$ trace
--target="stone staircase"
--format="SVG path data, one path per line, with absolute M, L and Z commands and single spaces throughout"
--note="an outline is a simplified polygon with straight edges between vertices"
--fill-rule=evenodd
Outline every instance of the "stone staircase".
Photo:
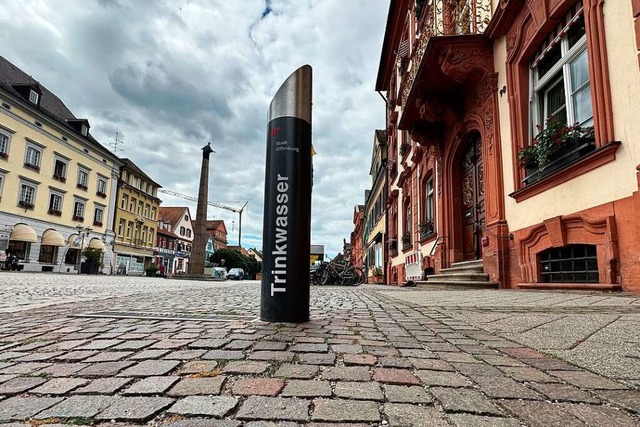
M 477 260 L 473 261 L 469 261 L 454 263 L 451 268 L 441 269 L 440 274 L 427 276 L 427 280 L 423 281 L 416 281 L 417 287 L 433 287 L 434 285 L 443 287 L 472 288 L 497 289 L 500 285 L 495 282 L 490 282 L 488 274 L 484 273 L 482 260 Z

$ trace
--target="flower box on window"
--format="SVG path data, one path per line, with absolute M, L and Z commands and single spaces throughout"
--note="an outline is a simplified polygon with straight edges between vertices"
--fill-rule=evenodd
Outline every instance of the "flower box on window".
M 18 205 L 23 208 L 28 209 L 34 209 L 34 204 L 26 201 L 19 201 Z
M 24 167 L 37 171 L 40 171 L 40 167 L 37 165 L 26 162 L 24 163 Z
M 72 221 L 78 221 L 83 222 L 85 217 L 81 216 L 74 215 L 72 219 L 74 220 Z
M 9 156 L 8 153 L 2 152 L 0 152 L 0 158 L 7 160 Z
M 531 145 L 520 149 L 517 157 L 526 174 L 525 184 L 529 184 L 537 181 L 541 178 L 567 166 L 595 149 L 594 127 L 582 127 L 577 124 L 567 126 L 549 119 L 544 129 L 538 126 L 539 132 L 533 140 Z
M 403 246 L 403 250 L 405 250 L 410 247 L 411 247 L 412 243 L 411 240 L 411 236 L 408 232 L 407 234 L 403 235 L 401 239 Z
M 80 189 L 85 190 L 85 191 L 88 190 L 88 187 L 85 185 L 78 183 L 76 187 Z
M 62 214 L 63 213 L 59 210 L 54 209 L 50 209 L 49 211 L 48 209 L 48 214 L 54 215 L 57 216 L 61 216 Z
M 433 221 L 428 220 L 430 221 L 425 221 L 419 224 L 418 226 L 420 233 L 420 239 L 422 240 L 431 235 L 435 233 L 434 225 Z
M 107 197 L 107 194 L 103 192 L 98 191 L 97 193 L 96 191 L 96 194 L 98 197 L 105 198 Z
M 100 221 L 94 221 L 93 224 L 95 226 L 102 227 L 103 225 L 104 224 Z
M 54 174 L 52 178 L 63 183 L 67 182 L 66 181 L 66 177 Z

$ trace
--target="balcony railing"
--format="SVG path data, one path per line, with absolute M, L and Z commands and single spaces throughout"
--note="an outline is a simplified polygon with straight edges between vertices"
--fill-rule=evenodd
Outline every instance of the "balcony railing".
M 425 1 L 422 7 L 417 27 L 416 39 L 413 46 L 411 58 L 403 77 L 400 89 L 401 93 L 401 105 L 406 106 L 406 102 L 426 50 L 429 40 L 436 36 L 453 36 L 483 34 L 490 21 L 493 13 L 491 0 L 433 0 L 429 2 Z

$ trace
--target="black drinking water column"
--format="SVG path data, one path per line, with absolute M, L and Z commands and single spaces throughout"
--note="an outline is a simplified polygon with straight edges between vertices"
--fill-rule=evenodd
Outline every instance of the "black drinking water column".
M 304 322 L 309 320 L 310 278 L 309 274 L 312 173 L 311 128 L 312 69 L 308 64 L 292 73 L 276 93 L 269 108 L 267 142 L 263 238 L 263 271 L 261 289 L 261 320 L 273 322 Z

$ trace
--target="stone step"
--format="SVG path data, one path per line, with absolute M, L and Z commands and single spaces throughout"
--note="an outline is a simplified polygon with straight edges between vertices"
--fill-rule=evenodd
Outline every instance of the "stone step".
M 483 268 L 483 262 L 480 258 L 480 260 L 465 261 L 453 263 L 450 267 L 454 268 L 478 267 Z
M 520 283 L 515 285 L 517 289 L 537 290 L 569 290 L 592 291 L 617 292 L 622 291 L 622 285 L 618 284 L 604 284 L 582 283 Z
M 440 270 L 439 274 L 445 275 L 446 274 L 465 274 L 484 273 L 483 266 L 481 265 L 479 266 L 468 266 L 458 267 L 444 268 Z
M 428 288 L 433 286 L 445 288 L 470 289 L 497 289 L 499 286 L 499 284 L 495 282 L 483 281 L 452 281 L 432 280 L 427 281 L 416 281 L 416 286 L 420 288 Z
M 446 274 L 431 275 L 426 277 L 428 281 L 445 281 L 449 282 L 454 281 L 461 281 L 465 282 L 480 281 L 489 282 L 489 275 L 485 273 L 466 272 L 466 271 L 460 273 L 457 269 L 456 272 L 450 272 Z

